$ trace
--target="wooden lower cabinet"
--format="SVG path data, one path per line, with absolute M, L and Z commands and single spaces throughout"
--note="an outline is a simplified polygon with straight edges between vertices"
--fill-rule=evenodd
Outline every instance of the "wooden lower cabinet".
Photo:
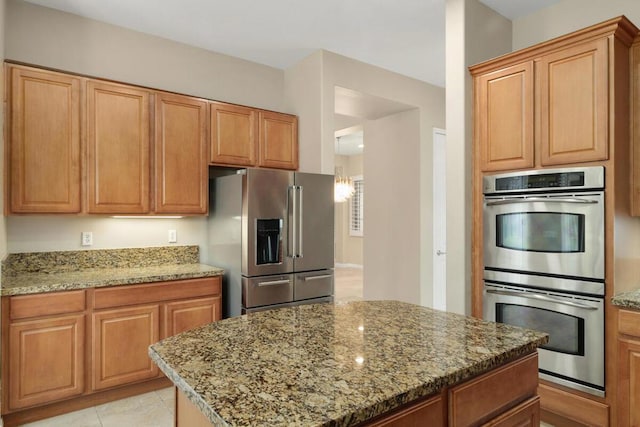
M 84 331 L 85 317 L 82 313 L 52 318 L 43 318 L 12 323 L 9 327 L 9 369 L 8 373 L 9 385 L 9 408 L 18 409 L 80 395 L 84 392 Z
M 156 377 L 158 373 L 157 365 L 151 361 L 147 354 L 148 347 L 159 340 L 160 333 L 159 312 L 159 304 L 140 307 L 117 309 L 98 312 L 93 314 L 92 365 L 93 380 L 92 387 L 94 391 Z
M 175 281 L 6 297 L 2 297 L 2 413 L 6 426 L 18 425 L 116 399 L 126 396 L 129 389 L 139 393 L 167 385 L 156 366 L 148 356 L 148 347 L 162 338 L 221 319 L 221 276 Z
M 636 312 L 628 310 L 620 310 L 618 314 L 618 326 L 620 335 L 618 341 L 618 424 L 622 426 L 640 426 L 640 312 Z
M 537 396 L 526 401 L 498 417 L 484 424 L 483 427 L 536 427 L 540 426 L 540 398 Z
M 193 300 L 172 302 L 165 305 L 164 310 L 165 336 L 172 336 L 190 329 L 213 322 L 221 318 L 221 296 Z

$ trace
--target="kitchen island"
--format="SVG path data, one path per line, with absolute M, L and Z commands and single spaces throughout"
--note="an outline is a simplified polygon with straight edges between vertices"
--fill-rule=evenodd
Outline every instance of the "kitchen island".
M 537 347 L 547 342 L 546 334 L 430 309 L 396 301 L 374 301 L 343 304 L 315 304 L 254 313 L 217 322 L 163 340 L 149 347 L 149 356 L 177 387 L 177 420 L 180 427 L 180 401 L 198 409 L 206 423 L 223 426 L 243 426 L 247 425 L 282 426 L 356 425 L 433 396 L 439 400 L 435 410 L 442 416 L 437 419 L 446 423 L 446 408 L 462 404 L 468 396 L 464 388 L 456 395 L 451 387 L 457 384 L 465 385 L 475 378 L 482 378 L 483 395 L 477 396 L 480 403 L 492 391 L 491 399 L 498 407 L 481 409 L 479 413 L 487 421 L 528 399 L 534 399 L 537 382 Z M 509 370 L 503 377 L 481 376 L 506 366 Z M 495 390 L 496 380 L 503 390 Z

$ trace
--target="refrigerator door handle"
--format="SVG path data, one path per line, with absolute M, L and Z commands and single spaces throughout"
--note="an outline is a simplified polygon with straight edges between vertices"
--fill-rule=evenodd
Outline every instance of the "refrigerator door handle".
M 288 206 L 288 214 L 289 220 L 287 238 L 287 256 L 291 258 L 295 258 L 297 253 L 297 230 L 296 232 L 297 224 L 296 212 L 297 208 L 297 197 L 296 186 L 288 186 L 288 197 L 289 201 Z
M 305 281 L 311 281 L 316 280 L 327 279 L 333 277 L 331 274 L 324 274 L 326 275 L 312 276 L 308 276 L 301 278 Z
M 297 238 L 298 236 L 297 251 L 297 258 L 302 258 L 303 256 L 303 196 L 303 189 L 302 185 L 297 187 L 299 193 L 298 204 L 298 233 Z
M 266 286 L 272 286 L 286 284 L 290 283 L 290 280 L 286 279 L 282 279 L 284 280 L 277 280 L 269 281 L 259 282 L 257 286 L 261 287 Z

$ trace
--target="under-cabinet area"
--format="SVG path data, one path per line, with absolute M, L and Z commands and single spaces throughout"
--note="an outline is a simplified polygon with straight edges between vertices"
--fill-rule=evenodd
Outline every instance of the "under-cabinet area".
M 8 180 L 6 214 L 45 213 L 164 215 L 168 214 L 205 215 L 208 211 L 208 165 L 243 167 L 249 166 L 296 170 L 298 166 L 297 116 L 236 105 L 50 70 L 6 63 L 5 68 L 8 87 L 6 117 L 8 128 L 6 167 Z

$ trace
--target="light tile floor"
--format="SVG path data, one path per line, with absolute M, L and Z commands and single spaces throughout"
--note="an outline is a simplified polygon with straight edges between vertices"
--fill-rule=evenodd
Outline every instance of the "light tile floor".
M 159 390 L 103 404 L 78 411 L 23 425 L 25 427 L 127 427 L 131 426 L 140 427 L 173 427 L 174 395 L 174 389 L 170 387 Z
M 358 301 L 363 299 L 363 269 L 359 268 L 345 267 L 335 267 L 334 272 L 335 279 L 334 286 L 334 298 L 336 302 Z

